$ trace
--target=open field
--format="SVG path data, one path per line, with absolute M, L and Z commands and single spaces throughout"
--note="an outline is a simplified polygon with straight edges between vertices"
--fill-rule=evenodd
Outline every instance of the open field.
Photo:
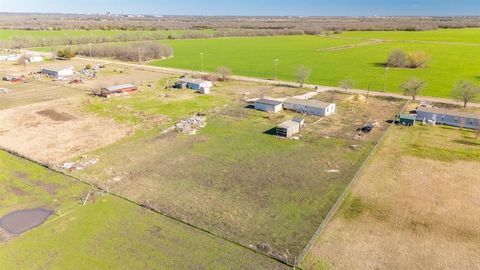
M 392 50 L 399 48 L 408 51 L 425 51 L 431 58 L 427 68 L 415 70 L 401 69 L 390 69 L 387 74 L 386 92 L 402 93 L 398 86 L 405 80 L 413 76 L 426 80 L 429 84 L 421 95 L 441 97 L 449 97 L 453 87 L 458 80 L 466 79 L 480 81 L 480 70 L 477 64 L 480 60 L 480 45 L 476 38 L 480 33 L 480 29 L 470 29 L 466 30 L 443 30 L 413 33 L 407 32 L 346 32 L 341 35 L 330 38 L 310 36 L 297 36 L 250 38 L 233 38 L 167 41 L 163 42 L 172 46 L 175 52 L 175 57 L 170 59 L 150 62 L 151 65 L 200 70 L 200 53 L 204 52 L 204 70 L 214 71 L 220 66 L 228 66 L 235 74 L 263 78 L 275 78 L 275 59 L 279 59 L 278 72 L 278 79 L 294 81 L 296 67 L 302 64 L 313 70 L 308 82 L 314 84 L 338 86 L 341 80 L 351 79 L 357 82 L 355 87 L 365 89 L 371 84 L 371 89 L 383 92 L 385 81 L 385 71 L 384 64 Z M 462 42 L 472 44 L 436 44 L 393 41 L 337 50 L 323 51 L 318 49 L 337 47 L 365 41 L 347 38 L 349 35 L 361 38 L 363 33 L 366 38 L 379 38 L 397 40 L 409 39 L 419 37 L 419 40 L 430 40 Z
M 92 195 L 84 207 L 80 201 L 87 193 L 93 191 L 90 187 L 36 165 L 0 151 L 0 216 L 15 210 L 42 207 L 52 209 L 56 212 L 44 224 L 37 228 L 18 236 L 0 234 L 0 260 L 4 269 L 156 269 L 160 266 L 165 269 L 286 269 L 285 266 L 273 260 L 180 223 L 148 211 L 136 205 L 110 195 Z
M 307 242 L 338 195 L 346 185 L 385 127 L 384 121 L 391 118 L 399 109 L 401 102 L 373 98 L 368 106 L 348 95 L 338 94 L 334 97 L 339 104 L 339 118 L 321 120 L 315 117 L 307 117 L 308 126 L 302 133 L 302 141 L 283 140 L 267 134 L 276 124 L 295 115 L 289 112 L 273 118 L 264 113 L 245 108 L 246 104 L 240 101 L 244 92 L 254 96 L 264 93 L 273 96 L 283 96 L 295 93 L 300 89 L 262 86 L 249 83 L 228 82 L 219 84 L 210 96 L 200 96 L 187 91 L 171 91 L 160 88 L 148 89 L 130 97 L 99 102 L 94 100 L 85 109 L 126 123 L 137 124 L 146 124 L 150 121 L 148 117 L 135 118 L 130 115 L 160 115 L 166 117 L 159 122 L 158 126 L 164 128 L 182 118 L 190 116 L 195 112 L 207 113 L 207 126 L 194 136 L 178 134 L 173 132 L 163 134 L 160 129 L 139 130 L 134 136 L 87 154 L 100 160 L 98 164 L 80 171 L 71 171 L 73 175 L 94 183 L 174 217 L 234 240 L 291 263 Z M 380 121 L 383 125 L 375 133 L 358 140 L 354 140 L 354 130 L 369 121 Z M 374 112 L 368 108 L 385 108 Z M 351 148 L 352 144 L 358 145 L 357 151 Z M 165 98 L 162 93 L 170 95 Z
M 478 172 L 480 165 L 480 142 L 472 131 L 458 129 L 442 126 L 417 126 L 409 128 L 400 126 L 393 128 L 379 150 L 361 175 L 349 196 L 320 237 L 302 264 L 302 269 L 478 269 L 480 265 L 478 254 L 480 253 L 480 215 L 478 201 L 480 194 Z

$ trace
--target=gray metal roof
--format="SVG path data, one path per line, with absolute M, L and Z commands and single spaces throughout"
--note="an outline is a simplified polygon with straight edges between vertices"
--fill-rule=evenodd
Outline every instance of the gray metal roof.
M 282 102 L 277 100 L 261 98 L 262 99 L 257 100 L 256 103 L 259 103 L 271 105 L 275 106 L 280 105 L 284 102 Z
M 115 91 L 127 88 L 134 88 L 136 87 L 132 84 L 121 84 L 123 85 L 118 85 L 112 86 L 105 88 L 107 91 Z
M 280 128 L 288 129 L 292 127 L 299 126 L 299 123 L 292 120 L 288 120 L 278 125 L 279 129 Z
M 291 98 L 287 98 L 285 101 L 285 103 L 300 105 L 317 108 L 325 109 L 331 105 L 333 104 L 320 101 L 314 100 L 301 99 Z
M 447 115 L 457 117 L 480 119 L 480 114 L 474 113 L 457 111 L 448 109 L 437 108 L 427 107 L 421 107 L 417 108 L 417 113 L 419 112 L 423 112 L 430 113 Z

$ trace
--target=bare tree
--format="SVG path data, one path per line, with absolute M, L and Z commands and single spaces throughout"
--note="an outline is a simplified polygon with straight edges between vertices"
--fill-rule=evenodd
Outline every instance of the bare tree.
M 457 83 L 452 92 L 452 97 L 459 101 L 463 102 L 464 107 L 467 107 L 467 103 L 477 100 L 480 95 L 480 87 L 479 87 L 472 82 L 467 80 L 463 80 L 458 82 Z
M 232 75 L 232 71 L 227 67 L 222 66 L 217 68 L 217 74 L 221 77 L 222 81 L 226 81 L 228 77 Z
M 303 65 L 299 65 L 297 68 L 296 73 L 297 82 L 300 83 L 300 87 L 303 87 L 306 80 L 308 80 L 309 77 L 311 73 L 311 70 Z
M 352 89 L 354 87 L 355 83 L 354 81 L 350 79 L 345 79 L 347 80 L 342 80 L 340 83 L 340 88 L 344 89 L 344 90 L 346 93 L 348 89 Z
M 22 65 L 25 70 L 26 68 L 26 67 L 29 62 L 30 57 L 26 54 L 24 54 L 17 60 L 17 64 L 20 65 Z
M 387 67 L 395 67 L 400 68 L 405 67 L 406 63 L 408 62 L 406 53 L 402 50 L 400 49 L 396 49 L 393 51 L 392 52 L 387 61 Z
M 404 95 L 409 96 L 411 96 L 414 101 L 416 100 L 416 96 L 424 89 L 426 85 L 426 81 L 413 77 L 401 84 L 400 88 L 404 90 Z

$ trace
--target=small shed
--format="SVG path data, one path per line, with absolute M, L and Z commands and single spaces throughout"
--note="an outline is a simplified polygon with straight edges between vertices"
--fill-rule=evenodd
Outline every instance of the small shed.
M 416 119 L 417 118 L 413 115 L 401 115 L 403 114 L 399 115 L 399 123 L 402 125 L 408 126 L 412 126 L 415 125 Z
M 322 101 L 302 99 L 293 98 L 289 98 L 285 100 L 283 107 L 286 109 L 308 114 L 320 116 L 329 116 L 335 114 L 336 106 L 335 104 L 331 103 L 322 102 Z
M 300 128 L 304 126 L 305 122 L 304 118 L 300 117 L 295 117 L 291 120 L 298 123 L 299 123 L 300 127 Z
M 109 97 L 116 96 L 127 95 L 137 90 L 137 87 L 132 84 L 123 84 L 121 85 L 117 85 L 104 88 L 101 89 L 101 93 L 100 95 L 104 97 Z
M 279 136 L 289 138 L 296 134 L 300 131 L 300 123 L 292 120 L 289 120 L 282 123 L 277 126 L 276 131 L 277 136 Z
M 256 110 L 264 111 L 268 112 L 272 112 L 276 113 L 282 110 L 282 102 L 277 100 L 264 98 L 262 98 L 255 101 L 255 105 L 254 105 Z

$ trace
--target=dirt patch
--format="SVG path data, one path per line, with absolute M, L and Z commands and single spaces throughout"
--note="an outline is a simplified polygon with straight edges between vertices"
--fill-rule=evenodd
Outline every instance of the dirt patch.
M 87 152 L 112 143 L 126 136 L 131 132 L 131 128 L 117 123 L 111 119 L 101 118 L 95 115 L 82 112 L 79 108 L 80 104 L 76 101 L 63 99 L 13 108 L 0 112 L 0 128 L 6 131 L 0 135 L 0 146 L 45 164 L 58 164 L 79 156 Z
M 67 121 L 74 120 L 75 118 L 75 117 L 66 113 L 62 112 L 61 113 L 56 111 L 53 109 L 45 109 L 47 110 L 43 110 L 36 113 L 39 115 L 41 115 L 50 118 L 51 120 L 58 121 Z
M 0 219 L 0 227 L 7 231 L 8 233 L 13 234 L 20 234 L 30 230 L 43 224 L 48 217 L 53 214 L 53 211 L 47 209 L 39 208 L 35 208 L 37 209 L 32 209 L 16 211 L 6 215 Z
M 363 172 L 352 192 L 351 198 L 347 199 L 325 230 L 303 263 L 303 269 L 316 269 L 322 265 L 338 269 L 478 269 L 480 249 L 480 209 L 477 202 L 480 195 L 478 176 L 479 162 L 462 160 L 444 161 L 436 159 L 413 156 L 409 154 L 409 143 L 429 143 L 429 147 L 440 147 L 446 151 L 458 150 L 458 146 L 450 141 L 462 136 L 460 131 L 453 129 L 447 129 L 415 127 L 411 128 L 395 127 L 370 164 Z M 474 146 L 466 146 L 471 151 L 475 151 Z M 437 140 L 430 140 L 433 136 Z
M 9 189 L 11 192 L 18 196 L 25 196 L 27 193 L 23 190 L 19 188 L 10 186 Z

